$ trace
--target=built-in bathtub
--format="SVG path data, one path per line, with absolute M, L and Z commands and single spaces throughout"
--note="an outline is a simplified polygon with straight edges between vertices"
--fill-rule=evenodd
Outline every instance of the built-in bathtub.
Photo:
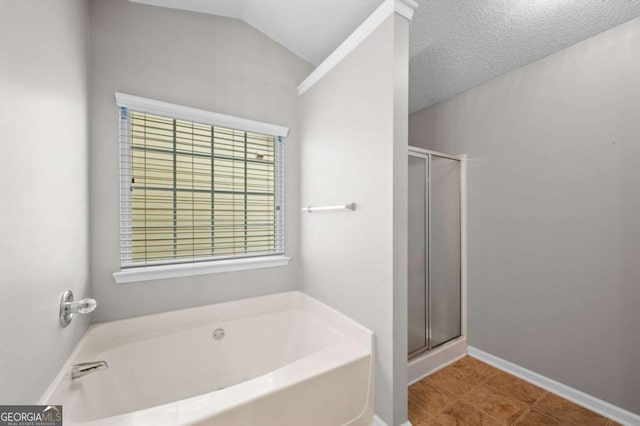
M 171 425 L 194 424 L 221 425 L 370 425 L 374 414 L 372 361 L 373 333 L 352 320 L 301 292 L 290 292 L 99 324 L 91 326 L 42 399 L 42 404 L 62 404 L 65 425 Z M 105 360 L 110 368 L 72 380 L 70 376 L 71 364 Z

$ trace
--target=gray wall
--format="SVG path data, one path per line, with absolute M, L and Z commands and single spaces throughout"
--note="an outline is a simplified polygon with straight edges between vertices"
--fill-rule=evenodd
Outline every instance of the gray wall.
M 84 0 L 33 1 L 3 0 L 0 4 L 0 95 L 0 124 L 3 153 L 0 157 L 0 189 L 3 201 L 0 229 L 0 310 L 2 317 L 0 324 L 0 404 L 29 404 L 37 402 L 88 326 L 88 318 L 77 318 L 66 328 L 60 327 L 58 318 L 59 300 L 64 290 L 72 288 L 77 298 L 88 297 L 88 171 L 87 88 L 87 6 Z
M 95 312 L 94 321 L 104 321 L 294 289 L 298 287 L 298 157 L 299 148 L 297 123 L 298 99 L 296 86 L 313 69 L 310 65 L 266 36 L 242 22 L 234 19 L 141 5 L 122 0 L 92 0 L 90 4 L 91 92 L 91 237 L 92 291 L 102 309 Z M 290 135 L 286 140 L 287 173 L 286 188 L 286 238 L 287 254 L 293 257 L 291 264 L 285 267 L 116 285 L 111 274 L 119 269 L 118 178 L 118 115 L 114 97 L 116 91 L 290 127 Z
M 636 413 L 640 413 L 640 370 L 637 365 L 640 348 L 640 288 L 640 192 L 637 187 L 640 180 L 640 20 L 634 20 L 410 116 L 410 144 L 453 154 L 468 153 L 468 318 L 469 344 Z
M 394 246 L 406 245 L 406 230 L 393 235 L 398 216 L 406 225 L 406 196 L 395 197 L 397 188 L 406 192 L 407 107 L 408 41 L 408 21 L 395 16 L 389 18 L 352 52 L 301 97 L 301 204 L 318 206 L 357 202 L 357 210 L 352 213 L 329 213 L 303 214 L 301 221 L 302 290 L 348 315 L 376 333 L 376 412 L 388 424 L 400 424 L 407 419 L 406 369 L 406 250 L 394 251 Z M 405 306 L 401 312 L 394 312 L 395 303 Z M 401 359 L 397 358 L 396 345 L 401 345 Z M 401 320 L 397 323 L 393 322 L 396 316 Z M 395 267 L 402 264 L 401 272 Z

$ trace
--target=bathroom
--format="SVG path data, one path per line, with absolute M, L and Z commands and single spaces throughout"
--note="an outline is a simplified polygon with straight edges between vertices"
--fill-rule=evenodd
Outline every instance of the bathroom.
M 61 414 L 57 424 L 116 425 L 284 425 L 611 424 L 640 425 L 639 307 L 640 303 L 640 172 L 634 161 L 640 156 L 640 1 L 502 0 L 487 2 L 431 0 L 299 0 L 295 2 L 199 0 L 0 0 L 0 126 L 6 151 L 0 167 L 3 197 L 0 304 L 0 425 L 29 412 Z

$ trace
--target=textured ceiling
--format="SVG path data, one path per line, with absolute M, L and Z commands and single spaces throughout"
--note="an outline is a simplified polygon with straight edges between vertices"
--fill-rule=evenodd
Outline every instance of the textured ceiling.
M 534 61 L 640 15 L 640 0 L 417 0 L 419 4 L 411 24 L 410 61 L 410 111 L 414 112 L 496 77 L 504 73 Z
M 411 23 L 410 38 L 410 112 L 414 112 L 531 62 L 555 52 L 640 15 L 640 0 L 417 0 L 419 6 Z M 239 18 L 251 25 L 311 63 L 317 66 L 371 14 L 383 0 L 130 0 L 140 3 Z

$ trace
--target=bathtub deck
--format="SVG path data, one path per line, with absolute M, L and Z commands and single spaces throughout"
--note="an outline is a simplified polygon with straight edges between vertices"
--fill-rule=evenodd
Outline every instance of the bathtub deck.
M 373 392 L 372 367 L 373 333 L 344 315 L 300 292 L 287 292 L 105 323 L 91 326 L 41 399 L 43 403 L 64 405 L 64 424 L 88 426 L 147 426 L 198 424 L 221 426 L 256 424 L 267 426 L 298 425 L 320 426 L 335 424 L 369 425 L 373 416 Z M 72 381 L 68 372 L 72 364 L 101 359 L 110 364 L 107 370 Z M 213 334 L 219 329 L 226 331 L 223 339 L 214 339 Z

